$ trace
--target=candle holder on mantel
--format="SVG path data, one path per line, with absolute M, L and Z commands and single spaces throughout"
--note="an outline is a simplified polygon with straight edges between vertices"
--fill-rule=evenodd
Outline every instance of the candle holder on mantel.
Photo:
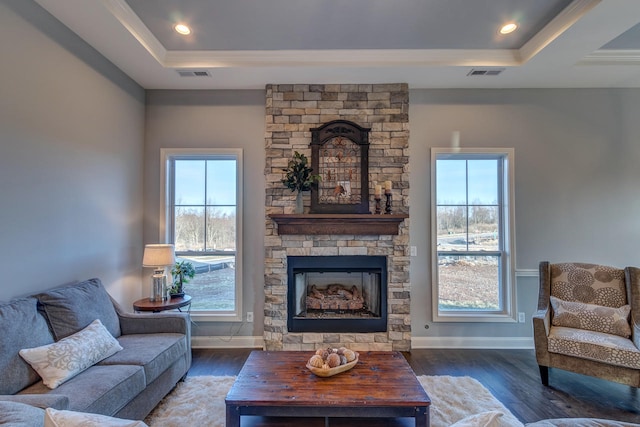
M 392 206 L 391 201 L 392 197 L 391 190 L 385 190 L 386 203 L 385 208 L 385 214 L 391 214 L 392 212 Z
M 381 199 L 380 195 L 376 195 L 374 198 L 375 202 L 375 214 L 381 214 Z

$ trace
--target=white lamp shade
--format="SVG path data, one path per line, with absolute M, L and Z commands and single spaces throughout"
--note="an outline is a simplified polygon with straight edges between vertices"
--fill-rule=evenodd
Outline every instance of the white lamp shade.
M 151 267 L 170 266 L 175 263 L 175 253 L 173 244 L 146 244 L 143 257 L 143 267 Z

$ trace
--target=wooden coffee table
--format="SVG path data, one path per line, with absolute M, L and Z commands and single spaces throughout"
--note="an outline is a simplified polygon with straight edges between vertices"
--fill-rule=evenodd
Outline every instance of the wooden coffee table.
M 277 416 L 282 417 L 373 417 L 377 418 L 414 417 L 416 427 L 428 427 L 430 399 L 418 381 L 413 371 L 400 352 L 361 352 L 358 364 L 350 370 L 331 377 L 324 378 L 315 376 L 304 366 L 314 352 L 296 351 L 252 351 L 226 397 L 226 427 L 239 427 L 241 415 Z

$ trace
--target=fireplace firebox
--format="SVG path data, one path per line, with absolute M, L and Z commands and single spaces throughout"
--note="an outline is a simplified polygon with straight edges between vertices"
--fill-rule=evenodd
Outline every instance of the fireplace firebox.
M 287 324 L 289 332 L 387 332 L 387 256 L 359 256 L 287 256 L 288 294 Z

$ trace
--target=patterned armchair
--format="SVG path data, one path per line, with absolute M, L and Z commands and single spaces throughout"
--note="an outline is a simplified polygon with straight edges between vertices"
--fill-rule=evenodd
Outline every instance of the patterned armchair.
M 534 338 L 537 362 L 539 366 L 542 383 L 548 385 L 548 368 L 552 367 L 600 378 L 640 388 L 640 269 L 633 267 L 622 269 L 592 264 L 574 263 L 551 264 L 545 261 L 540 263 L 540 284 L 538 310 L 533 316 Z

